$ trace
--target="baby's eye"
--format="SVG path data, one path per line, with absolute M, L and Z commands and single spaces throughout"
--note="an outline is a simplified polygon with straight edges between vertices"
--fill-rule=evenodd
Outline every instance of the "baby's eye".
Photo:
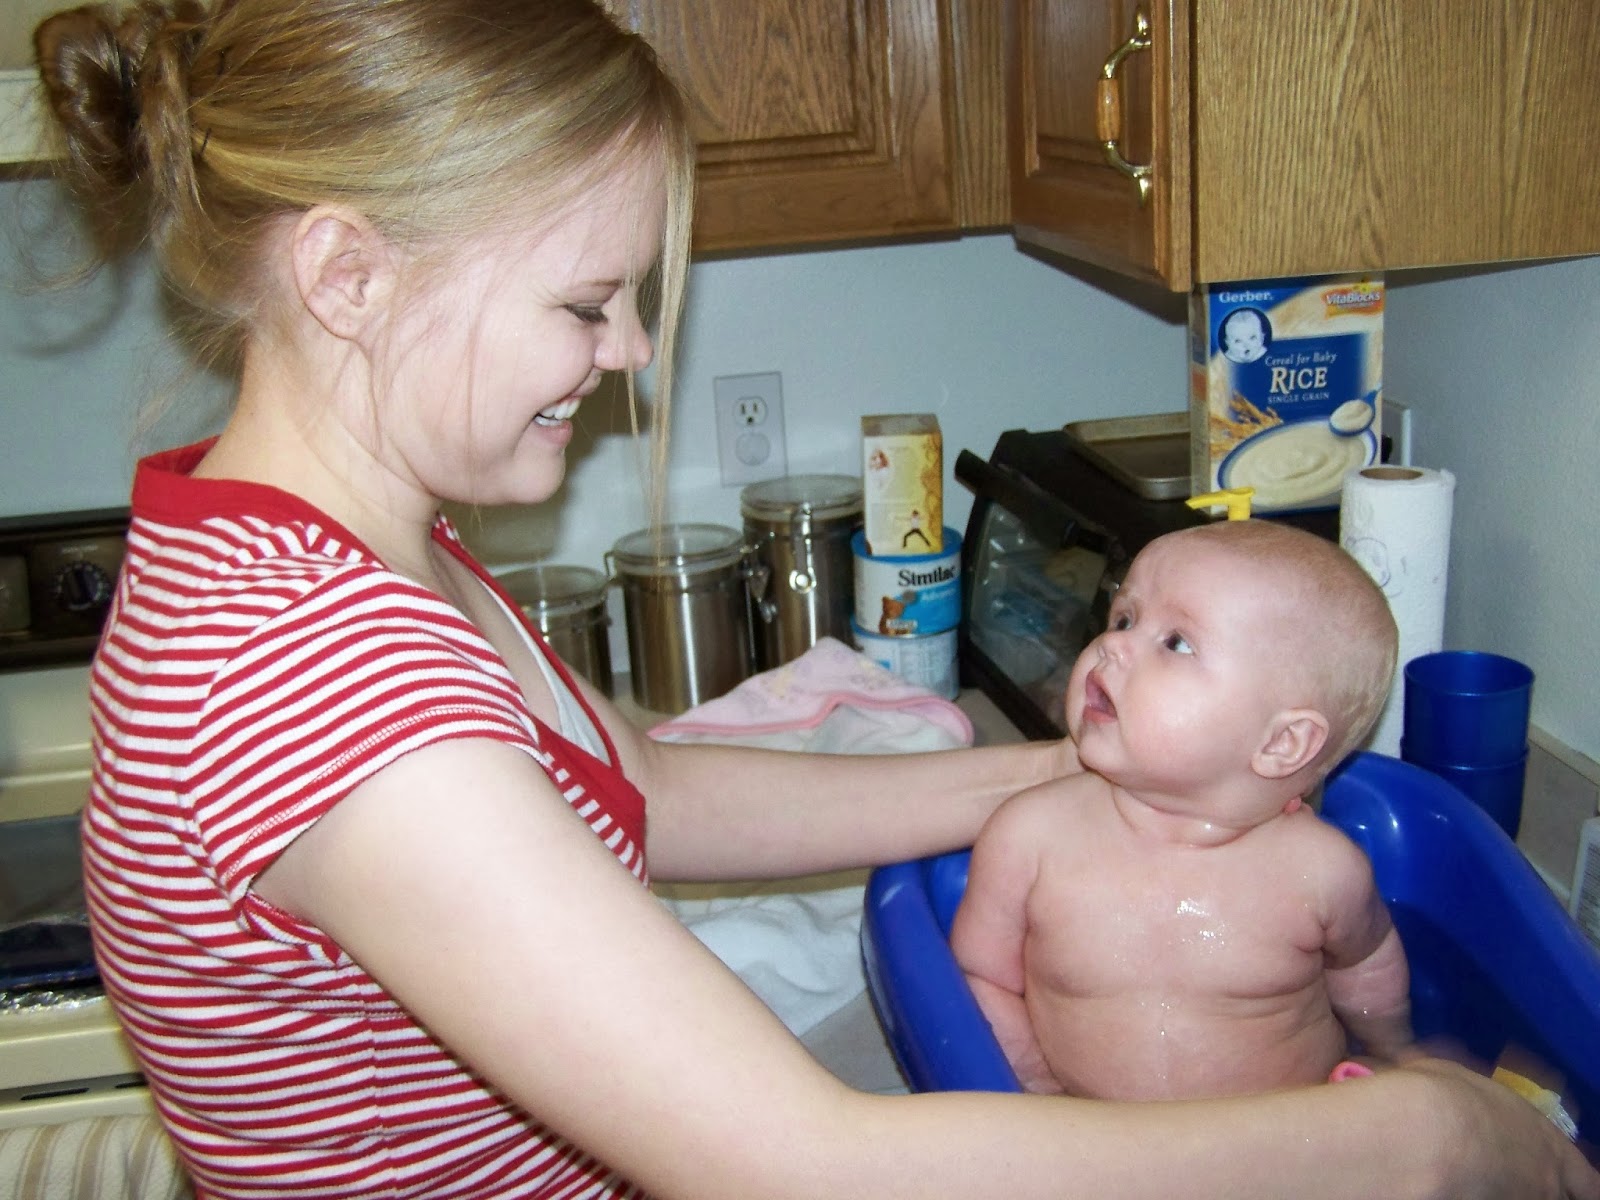
M 1193 649 L 1184 637 L 1177 633 L 1168 633 L 1163 643 L 1166 649 L 1179 654 L 1193 654 Z
M 568 311 L 572 313 L 577 319 L 586 324 L 599 324 L 606 321 L 606 317 L 602 308 L 599 306 L 571 304 L 566 306 Z
M 1125 631 L 1131 628 L 1133 623 L 1131 615 L 1126 612 L 1116 612 L 1111 615 L 1109 622 L 1109 628 L 1114 631 Z

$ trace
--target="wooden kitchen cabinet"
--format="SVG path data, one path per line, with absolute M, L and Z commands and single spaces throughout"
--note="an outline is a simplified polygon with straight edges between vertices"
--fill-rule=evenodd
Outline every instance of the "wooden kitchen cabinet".
M 700 150 L 694 249 L 706 252 L 878 239 L 1004 225 L 1006 217 L 997 9 L 963 0 L 660 0 L 604 0 L 619 20 L 646 35 L 688 97 Z M 7 22 L 15 61 L 0 66 L 0 154 L 12 162 L 43 157 L 24 36 L 38 14 L 29 9 L 25 21 Z M 40 12 L 55 8 L 61 0 L 25 0 Z M 968 70 L 964 55 L 983 55 L 983 66 Z
M 1182 291 L 1197 282 L 1556 257 L 1600 252 L 1600 178 L 1593 122 L 1600 98 L 1600 4 L 1589 0 L 1254 0 L 1004 0 L 1012 217 L 1020 239 Z M 1122 57 L 1110 89 L 1120 111 L 1120 129 L 1101 129 L 1097 86 L 1109 57 L 1133 35 L 1140 12 L 1149 20 L 1149 46 Z M 1124 161 L 1150 167 L 1149 198 L 1141 204 L 1135 182 L 1108 164 L 1100 138 L 1114 132 Z
M 69 0 L 9 0 L 0 16 L 0 164 L 34 163 L 45 159 L 50 152 L 45 138 L 44 115 L 37 96 L 38 80 L 33 64 L 32 33 L 39 20 L 58 9 L 70 6 Z
M 951 35 L 950 0 L 748 0 L 708 4 L 701 0 L 608 0 L 617 16 L 647 37 L 688 97 L 700 149 L 694 249 L 704 251 L 861 239 L 952 230 L 957 223 L 951 129 L 946 113 Z

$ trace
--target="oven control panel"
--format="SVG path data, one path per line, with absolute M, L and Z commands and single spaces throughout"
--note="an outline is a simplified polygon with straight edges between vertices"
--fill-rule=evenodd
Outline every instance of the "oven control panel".
M 128 517 L 127 510 L 96 510 L 85 512 L 0 519 L 0 670 L 86 662 L 92 657 L 112 599 L 125 552 Z

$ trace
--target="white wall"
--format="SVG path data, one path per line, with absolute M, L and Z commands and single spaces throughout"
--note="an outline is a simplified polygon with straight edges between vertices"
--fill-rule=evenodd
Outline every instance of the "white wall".
M 1600 757 L 1600 403 L 1600 259 L 1584 259 L 1454 275 L 1395 275 L 1391 283 L 1385 339 L 1387 393 L 1414 406 L 1416 464 L 1448 468 L 1457 475 L 1445 637 L 1447 647 L 1489 650 L 1521 659 L 1535 669 L 1533 721 L 1589 757 Z
M 720 485 L 713 428 L 712 381 L 718 375 L 778 370 L 783 376 L 790 472 L 859 472 L 859 416 L 874 411 L 932 411 L 941 419 L 949 462 L 962 447 L 986 455 L 1005 428 L 1049 428 L 1074 419 L 1176 410 L 1185 404 L 1186 366 L 1181 300 L 1078 275 L 1019 252 L 1007 236 L 983 236 L 943 242 L 727 260 L 695 266 L 673 426 L 672 518 L 739 525 L 738 488 Z M 1387 389 L 1415 409 L 1415 461 L 1454 470 L 1458 477 L 1447 634 L 1449 644 L 1513 654 L 1535 667 L 1534 721 L 1582 752 L 1600 758 L 1593 689 L 1600 672 L 1597 463 L 1600 450 L 1600 259 L 1450 276 L 1392 275 L 1386 342 Z M 46 297 L 23 294 L 25 259 L 60 221 L 48 184 L 0 183 L 0 228 L 11 236 L 0 256 L 0 411 L 4 412 L 0 515 L 125 504 L 139 402 L 182 372 L 182 361 L 165 341 L 158 292 L 147 269 L 134 273 L 124 294 L 107 285 Z M 480 553 L 498 566 L 539 559 L 599 566 L 611 543 L 645 522 L 636 453 L 620 403 L 586 404 L 565 493 L 545 510 L 457 514 Z M 163 445 L 213 422 L 217 386 L 189 379 L 173 416 L 145 442 Z M 970 502 L 963 488 L 947 480 L 947 523 L 962 529 Z M 620 620 L 612 635 L 621 660 Z

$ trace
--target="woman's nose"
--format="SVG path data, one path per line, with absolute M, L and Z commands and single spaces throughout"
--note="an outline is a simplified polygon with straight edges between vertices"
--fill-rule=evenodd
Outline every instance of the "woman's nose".
M 610 371 L 643 370 L 653 360 L 653 345 L 636 312 L 630 309 L 622 319 L 611 322 L 596 352 L 596 364 L 600 369 Z

